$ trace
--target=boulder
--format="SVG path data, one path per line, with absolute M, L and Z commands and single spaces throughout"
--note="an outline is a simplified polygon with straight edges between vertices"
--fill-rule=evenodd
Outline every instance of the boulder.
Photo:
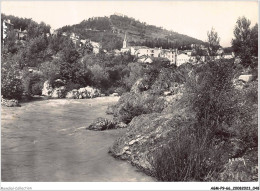
M 78 89 L 77 91 L 77 89 L 73 89 L 73 90 L 67 93 L 66 98 L 71 99 L 81 99 L 92 98 L 99 97 L 101 95 L 100 90 L 87 86 L 88 87 Z
M 71 91 L 67 93 L 66 98 L 69 99 L 74 99 L 74 95 L 72 91 Z
M 135 93 L 139 93 L 149 89 L 149 85 L 146 79 L 145 81 L 142 77 L 141 79 L 137 80 L 133 86 L 132 87 L 130 91 L 131 92 Z
M 114 126 L 113 122 L 105 118 L 99 117 L 101 118 L 97 118 L 92 124 L 87 127 L 87 129 L 91 130 L 100 131 L 109 129 L 113 129 L 114 127 Z
M 251 75 L 240 75 L 238 79 L 244 82 L 248 82 L 252 81 L 253 77 L 253 75 L 249 74 Z
M 100 117 L 98 118 L 90 125 L 85 129 L 91 130 L 100 131 L 112 129 L 122 128 L 126 128 L 127 126 L 127 125 L 121 122 L 117 122 L 112 120 L 109 120 L 105 118 Z
M 93 88 L 89 86 L 88 86 L 84 88 L 86 89 L 85 90 L 88 94 L 90 98 L 100 97 L 99 96 L 101 95 L 100 90 Z
M 51 95 L 53 91 L 53 89 L 50 84 L 49 81 L 45 81 L 43 85 L 42 94 L 44 96 L 51 96 Z
M 111 96 L 119 96 L 119 94 L 117 93 L 112 93 Z
M 162 93 L 164 94 L 162 95 L 167 96 L 172 95 L 172 92 L 170 91 L 166 91 Z
M 11 99 L 4 99 L 2 95 L 1 98 L 1 104 L 2 106 L 11 107 L 20 107 L 20 105 L 18 101 L 19 100 Z
M 64 96 L 65 88 L 66 90 L 65 86 L 60 86 L 62 87 L 56 88 L 54 89 L 51 95 L 52 98 L 63 98 Z

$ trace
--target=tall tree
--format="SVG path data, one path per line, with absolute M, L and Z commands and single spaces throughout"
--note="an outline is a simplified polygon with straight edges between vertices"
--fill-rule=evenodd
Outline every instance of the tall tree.
M 208 41 L 207 39 L 208 47 L 207 45 L 208 51 L 208 53 L 210 57 L 216 56 L 217 54 L 217 50 L 219 49 L 220 45 L 219 46 L 220 38 L 214 28 L 212 28 L 210 32 L 209 30 L 207 33 Z
M 250 27 L 251 23 L 251 21 L 244 17 L 239 17 L 236 23 L 236 25 L 234 31 L 234 39 L 232 39 L 232 46 L 236 55 L 240 57 L 242 61 L 242 64 L 246 67 L 252 66 L 252 56 L 257 56 L 258 44 L 257 46 L 258 38 L 258 31 L 257 29 L 258 25 L 257 25 L 251 29 Z

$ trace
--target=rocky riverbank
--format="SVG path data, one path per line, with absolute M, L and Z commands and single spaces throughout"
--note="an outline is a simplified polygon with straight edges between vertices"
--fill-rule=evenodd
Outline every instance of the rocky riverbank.
M 129 123 L 125 135 L 117 139 L 109 149 L 109 153 L 113 156 L 120 159 L 129 161 L 132 165 L 136 166 L 149 175 L 154 176 L 159 180 L 168 181 L 257 181 L 258 166 L 257 159 L 257 142 L 258 136 L 252 132 L 257 133 L 257 81 L 243 81 L 239 88 L 235 82 L 241 78 L 225 79 L 230 88 L 226 93 L 233 93 L 227 95 L 221 103 L 223 105 L 218 105 L 212 93 L 204 90 L 208 95 L 209 100 L 217 106 L 223 108 L 230 119 L 224 118 L 222 124 L 211 125 L 214 121 L 216 116 L 222 116 L 222 113 L 215 108 L 208 108 L 213 110 L 212 119 L 205 125 L 205 120 L 201 121 L 198 108 L 203 106 L 202 110 L 208 107 L 208 103 L 204 101 L 200 102 L 200 96 L 190 90 L 197 91 L 197 84 L 192 84 L 196 80 L 200 80 L 204 73 L 199 73 L 195 75 L 191 73 L 190 76 L 194 75 L 194 79 L 189 81 L 193 86 L 184 86 L 190 89 L 184 89 L 182 85 L 178 85 L 179 88 L 172 92 L 173 95 L 164 94 L 159 96 L 153 94 L 149 87 L 142 85 L 135 84 L 130 92 L 123 94 L 117 104 L 107 109 L 107 113 L 114 115 L 115 119 Z M 230 113 L 230 109 L 229 104 L 236 108 Z M 213 86 L 212 91 L 217 94 L 216 90 Z M 220 82 L 216 80 L 212 86 Z M 186 172 L 182 176 L 180 172 Z M 140 84 L 141 80 L 136 82 Z M 206 80 L 212 80 L 212 78 Z

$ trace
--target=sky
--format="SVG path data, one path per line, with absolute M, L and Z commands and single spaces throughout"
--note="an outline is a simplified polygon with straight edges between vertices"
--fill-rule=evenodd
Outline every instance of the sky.
M 253 27 L 258 21 L 258 1 L 149 1 L 144 1 L 18 1 L 1 1 L 1 13 L 3 13 L 20 17 L 31 18 L 37 22 L 43 21 L 54 29 L 67 25 L 77 24 L 83 20 L 93 17 L 102 16 L 108 16 L 115 13 L 120 13 L 149 24 L 154 25 L 199 39 L 205 41 L 207 40 L 207 32 L 213 27 L 220 37 L 220 44 L 224 47 L 231 46 L 231 41 L 233 37 L 233 32 L 236 22 L 239 17 L 244 16 L 250 20 Z

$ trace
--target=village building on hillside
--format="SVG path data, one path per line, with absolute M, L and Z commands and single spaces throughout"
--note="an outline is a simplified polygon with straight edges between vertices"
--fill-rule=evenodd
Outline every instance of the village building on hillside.
M 169 49 L 155 48 L 151 48 L 144 46 L 127 46 L 127 43 L 126 34 L 123 42 L 123 46 L 121 50 L 121 53 L 128 52 L 132 55 L 138 57 L 137 61 L 139 62 L 146 63 L 151 63 L 153 62 L 153 58 L 165 58 L 169 60 L 171 65 L 172 64 L 176 64 L 176 66 L 179 66 L 186 63 L 192 63 L 194 64 L 200 62 L 205 62 L 207 58 L 209 58 L 208 52 L 207 48 L 203 45 L 197 45 L 193 44 L 191 45 L 192 49 L 193 50 L 187 50 L 177 51 L 177 49 Z M 224 53 L 224 52 L 223 48 L 219 48 L 217 52 L 217 55 L 212 58 L 216 60 L 224 58 L 225 59 L 229 59 L 234 58 L 234 53 Z M 198 47 L 203 51 L 203 55 L 196 55 L 196 52 L 195 47 Z
M 149 64 L 153 62 L 152 58 L 148 56 L 144 55 L 142 56 L 140 56 L 137 60 L 137 62 L 144 63 L 149 63 Z
M 130 54 L 139 58 L 140 58 L 139 60 L 143 62 L 146 62 L 147 58 L 149 61 L 146 63 L 151 63 L 152 59 L 148 59 L 148 57 L 155 58 L 166 58 L 171 62 L 169 63 L 174 64 L 176 61 L 176 54 L 177 54 L 176 50 L 170 49 L 155 48 L 151 48 L 144 46 L 127 46 L 126 34 L 123 42 L 123 46 L 121 50 L 121 53 L 130 52 Z
M 26 40 L 28 34 L 27 30 L 22 31 L 20 27 L 20 31 L 19 29 L 14 29 L 16 36 L 18 40 Z
M 161 57 L 166 58 L 170 61 L 171 64 L 176 63 L 177 55 L 177 49 L 162 49 L 161 53 Z
M 230 52 L 232 53 L 224 53 L 223 56 L 224 59 L 230 59 L 235 58 L 235 56 L 234 52 Z
M 74 33 L 71 33 L 70 38 L 75 45 L 79 45 L 80 43 L 79 36 Z
M 5 39 L 8 33 L 9 32 L 13 30 L 14 29 L 14 25 L 11 23 L 9 19 L 8 20 L 4 20 L 3 23 L 3 35 L 2 33 L 3 37 L 2 35 L 3 39 Z
M 89 46 L 92 48 L 92 52 L 95 54 L 98 54 L 99 53 L 101 48 L 101 44 L 97 42 L 92 41 L 88 39 L 82 39 L 78 42 L 80 42 L 80 46 L 88 45 Z
M 188 63 L 190 60 L 191 56 L 188 55 L 184 53 L 179 54 L 177 55 L 177 59 L 176 66 L 179 66 L 185 63 Z
M 98 54 L 100 51 L 101 47 L 100 43 L 96 42 L 90 41 L 90 43 L 93 48 L 93 52 L 94 54 Z

